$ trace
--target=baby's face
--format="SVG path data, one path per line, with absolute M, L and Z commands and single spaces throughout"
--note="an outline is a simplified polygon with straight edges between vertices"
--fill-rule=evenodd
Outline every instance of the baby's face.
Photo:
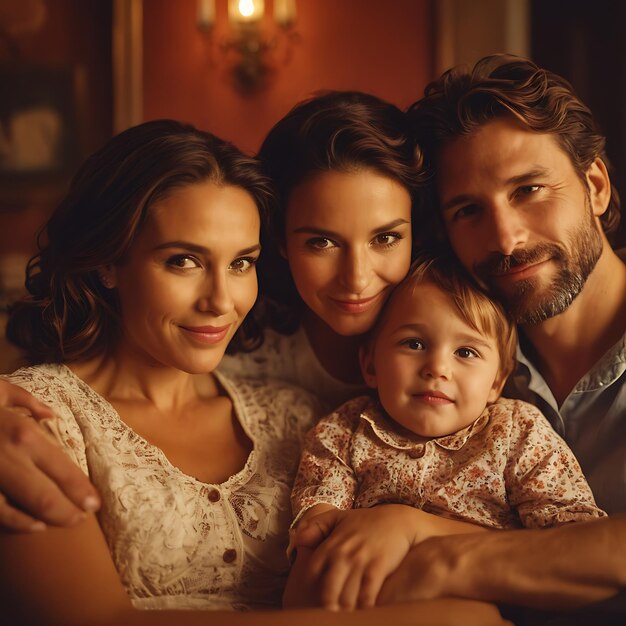
M 499 379 L 500 361 L 497 344 L 494 338 L 485 336 L 475 330 L 461 318 L 449 297 L 433 283 L 426 282 L 413 286 L 401 287 L 393 296 L 374 344 L 362 357 L 362 367 L 366 383 L 377 390 L 382 405 L 391 418 L 407 429 L 423 437 L 438 437 L 454 433 L 469 425 L 480 416 L 486 406 L 497 399 L 502 386 Z

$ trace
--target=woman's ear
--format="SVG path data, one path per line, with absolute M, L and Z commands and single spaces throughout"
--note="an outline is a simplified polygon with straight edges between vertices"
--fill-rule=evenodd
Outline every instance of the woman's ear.
M 586 177 L 591 205 L 594 215 L 598 217 L 604 214 L 608 207 L 611 196 L 611 186 L 610 179 L 606 165 L 598 156 L 587 170 Z
M 108 289 L 114 289 L 117 285 L 116 275 L 115 268 L 111 265 L 100 267 L 97 272 L 100 281 L 103 286 Z
M 377 378 L 373 355 L 373 348 L 375 347 L 368 342 L 360 347 L 359 354 L 360 365 L 363 378 L 368 387 L 375 389 L 377 388 Z

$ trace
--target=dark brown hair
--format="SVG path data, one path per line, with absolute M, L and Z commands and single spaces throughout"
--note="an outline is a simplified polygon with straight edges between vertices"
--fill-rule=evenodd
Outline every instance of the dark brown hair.
M 99 268 L 120 262 L 131 247 L 151 206 L 177 188 L 208 180 L 216 183 L 240 187 L 253 197 L 264 224 L 274 199 L 271 184 L 261 172 L 257 161 L 243 154 L 231 144 L 189 125 L 170 120 L 159 120 L 138 125 L 119 134 L 85 161 L 75 176 L 67 194 L 39 236 L 39 253 L 30 260 L 27 268 L 26 287 L 30 295 L 11 309 L 6 336 L 24 351 L 31 362 L 68 362 L 86 359 L 102 354 L 116 343 L 120 333 L 119 307 L 115 290 L 103 287 L 97 273 Z M 254 343 L 258 334 L 253 319 L 244 323 L 234 344 Z
M 595 159 L 600 158 L 611 169 L 605 150 L 605 141 L 589 108 L 578 98 L 570 84 L 560 76 L 539 67 L 529 60 L 511 55 L 499 54 L 483 58 L 471 70 L 461 67 L 451 69 L 426 87 L 424 97 L 409 108 L 408 112 L 417 140 L 424 151 L 430 172 L 436 172 L 439 151 L 448 142 L 460 136 L 468 135 L 483 125 L 497 118 L 512 116 L 532 131 L 553 134 L 557 142 L 568 156 L 578 176 L 587 188 L 586 173 Z M 617 227 L 620 217 L 620 200 L 616 190 L 612 185 L 610 201 L 606 212 L 600 217 L 605 233 L 612 233 Z
M 400 183 L 410 193 L 414 207 L 421 187 L 421 153 L 411 135 L 406 114 L 395 106 L 372 95 L 359 92 L 335 91 L 321 94 L 298 104 L 272 128 L 261 146 L 259 154 L 264 170 L 273 181 L 278 195 L 278 209 L 272 221 L 272 240 L 264 249 L 259 270 L 262 293 L 285 313 L 285 317 L 273 315 L 269 322 L 280 331 L 287 332 L 297 327 L 302 304 L 286 261 L 279 252 L 284 236 L 285 215 L 292 190 L 309 177 L 319 172 L 332 171 L 349 172 L 370 168 Z

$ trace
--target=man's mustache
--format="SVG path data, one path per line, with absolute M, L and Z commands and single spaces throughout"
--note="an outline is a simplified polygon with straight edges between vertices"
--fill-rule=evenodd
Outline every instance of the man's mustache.
M 475 274 L 487 281 L 494 276 L 504 274 L 517 266 L 530 265 L 550 259 L 558 260 L 563 258 L 563 252 L 560 246 L 556 244 L 538 244 L 532 248 L 515 250 L 511 255 L 505 255 L 498 253 L 493 253 L 485 260 L 475 266 Z

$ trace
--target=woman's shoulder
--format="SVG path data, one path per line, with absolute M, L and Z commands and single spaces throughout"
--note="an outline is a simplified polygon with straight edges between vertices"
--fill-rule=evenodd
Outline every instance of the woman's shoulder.
M 51 398 L 68 391 L 73 385 L 73 377 L 70 370 L 64 365 L 52 363 L 23 367 L 8 375 L 3 376 L 6 380 L 27 390 L 41 400 L 50 402 Z
M 323 412 L 323 408 L 318 398 L 308 391 L 285 381 L 268 377 L 261 378 L 230 375 L 221 372 L 217 374 L 220 382 L 232 399 L 235 409 L 243 420 L 254 429 L 260 428 L 271 431 L 276 435 L 289 436 L 290 433 L 298 438 L 319 419 Z

